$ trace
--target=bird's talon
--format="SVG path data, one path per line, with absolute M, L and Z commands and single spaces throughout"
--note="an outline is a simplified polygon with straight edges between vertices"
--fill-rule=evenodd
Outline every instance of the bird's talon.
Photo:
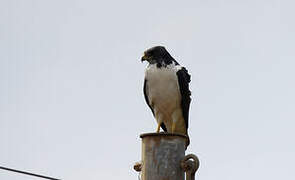
M 157 127 L 157 128 L 156 132 L 159 133 L 160 131 L 160 122 Z

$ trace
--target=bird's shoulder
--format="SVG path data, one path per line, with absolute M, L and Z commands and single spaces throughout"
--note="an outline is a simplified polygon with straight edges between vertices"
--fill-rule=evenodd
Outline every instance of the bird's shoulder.
M 181 66 L 180 65 L 177 69 L 177 75 L 181 77 L 181 80 L 183 80 L 188 83 L 191 81 L 191 76 L 188 72 L 188 71 L 185 67 Z

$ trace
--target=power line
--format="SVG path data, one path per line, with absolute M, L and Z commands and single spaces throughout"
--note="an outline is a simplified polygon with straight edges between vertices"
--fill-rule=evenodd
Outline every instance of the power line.
M 0 169 L 11 171 L 18 173 L 20 173 L 28 175 L 37 177 L 46 179 L 55 180 L 62 180 L 60 179 L 54 178 L 46 176 L 41 175 L 28 172 L 17 170 L 13 169 L 0 166 Z

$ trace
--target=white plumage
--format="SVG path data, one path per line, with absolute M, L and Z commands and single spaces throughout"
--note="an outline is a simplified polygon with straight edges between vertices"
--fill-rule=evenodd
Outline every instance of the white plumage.
M 190 101 L 191 103 L 191 93 L 189 89 L 190 76 L 187 70 L 178 63 L 168 52 L 163 46 L 155 46 L 145 51 L 141 61 L 146 61 L 149 63 L 145 71 L 144 86 L 143 88 L 145 100 L 147 104 L 151 110 L 157 122 L 157 128 L 156 132 L 160 132 L 160 126 L 165 132 L 172 133 L 177 133 L 187 135 Z M 189 144 L 189 140 L 187 144 Z
M 167 67 L 158 68 L 156 64 L 150 64 L 147 68 L 145 72 L 145 78 L 147 81 L 146 87 L 146 91 L 150 104 L 154 110 L 154 114 L 158 124 L 164 123 L 166 125 L 168 132 L 175 131 L 181 133 L 186 134 L 186 132 L 180 132 L 186 129 L 182 113 L 181 104 L 181 96 L 178 82 L 178 78 L 176 74 L 182 67 L 180 65 L 176 65 L 173 61 L 173 63 L 166 66 Z M 172 122 L 177 124 L 172 131 Z

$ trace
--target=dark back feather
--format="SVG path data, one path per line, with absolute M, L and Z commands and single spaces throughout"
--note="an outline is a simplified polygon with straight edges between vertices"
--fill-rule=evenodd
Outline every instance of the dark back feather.
M 186 124 L 186 128 L 188 128 L 189 124 L 188 122 L 189 116 L 189 110 L 191 99 L 191 92 L 189 89 L 189 84 L 191 80 L 190 78 L 191 76 L 189 75 L 187 70 L 183 67 L 182 68 L 182 69 L 177 72 L 178 82 L 182 99 L 181 100 L 181 104 L 183 116 Z

